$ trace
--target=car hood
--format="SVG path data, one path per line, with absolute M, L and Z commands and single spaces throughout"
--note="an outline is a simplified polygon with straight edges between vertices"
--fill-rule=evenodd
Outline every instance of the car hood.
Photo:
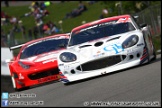
M 24 59 L 22 59 L 18 60 L 26 64 L 33 65 L 41 63 L 41 64 L 45 64 L 50 62 L 54 62 L 57 61 L 57 56 L 59 52 L 60 51 L 53 51 L 55 52 L 50 52 L 42 54 L 28 58 Z
M 73 53 L 77 55 L 77 58 L 80 58 L 79 61 L 87 61 L 99 58 L 106 56 L 111 56 L 122 53 L 123 51 L 124 53 L 124 48 L 123 50 L 122 45 L 123 41 L 131 35 L 132 35 L 136 32 L 128 32 L 130 33 L 125 33 L 112 36 L 103 38 L 89 42 L 88 42 L 81 44 L 73 46 L 74 47 L 69 47 L 68 50 Z

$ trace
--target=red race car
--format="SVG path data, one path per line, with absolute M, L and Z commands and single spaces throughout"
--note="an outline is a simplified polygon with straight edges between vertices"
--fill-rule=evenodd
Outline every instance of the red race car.
M 59 34 L 42 38 L 30 41 L 24 44 L 19 45 L 12 47 L 10 47 L 10 50 L 13 50 L 19 48 L 20 50 L 17 56 L 12 60 L 8 62 L 9 67 L 12 81 L 13 83 L 13 88 L 16 90 L 21 90 L 25 88 L 29 88 L 31 86 L 47 82 L 60 79 L 58 67 L 57 62 L 57 56 L 59 52 L 65 49 L 69 39 L 69 33 L 65 34 Z

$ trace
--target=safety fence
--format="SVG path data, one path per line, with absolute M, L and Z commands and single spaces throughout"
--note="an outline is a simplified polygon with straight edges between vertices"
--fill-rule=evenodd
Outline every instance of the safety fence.
M 141 23 L 145 23 L 149 25 L 150 33 L 151 31 L 152 36 L 157 36 L 161 35 L 161 4 L 156 5 L 152 6 L 151 6 L 142 11 L 138 13 L 133 14 L 140 17 L 138 17 L 138 22 Z

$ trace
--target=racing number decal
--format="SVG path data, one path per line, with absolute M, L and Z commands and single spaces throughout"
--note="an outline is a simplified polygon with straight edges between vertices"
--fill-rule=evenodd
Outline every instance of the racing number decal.
M 49 81 L 56 80 L 60 78 L 60 76 L 56 75 L 52 76 L 50 76 L 43 78 L 38 79 L 38 83 L 41 83 Z
M 122 48 L 121 44 L 112 44 L 114 45 L 109 45 L 105 47 L 104 48 L 105 51 L 114 52 L 116 53 L 114 54 L 117 54 L 122 51 L 124 51 L 123 46 Z

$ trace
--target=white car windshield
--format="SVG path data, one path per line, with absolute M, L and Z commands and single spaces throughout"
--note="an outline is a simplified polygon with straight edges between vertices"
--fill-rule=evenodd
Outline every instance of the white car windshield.
M 77 45 L 85 42 L 91 41 L 105 37 L 111 36 L 127 32 L 135 30 L 135 28 L 132 24 L 131 22 L 118 22 L 118 20 L 114 20 L 116 21 L 107 22 L 99 24 L 84 28 L 80 30 L 74 31 L 71 36 L 71 38 L 68 45 L 69 46 Z

